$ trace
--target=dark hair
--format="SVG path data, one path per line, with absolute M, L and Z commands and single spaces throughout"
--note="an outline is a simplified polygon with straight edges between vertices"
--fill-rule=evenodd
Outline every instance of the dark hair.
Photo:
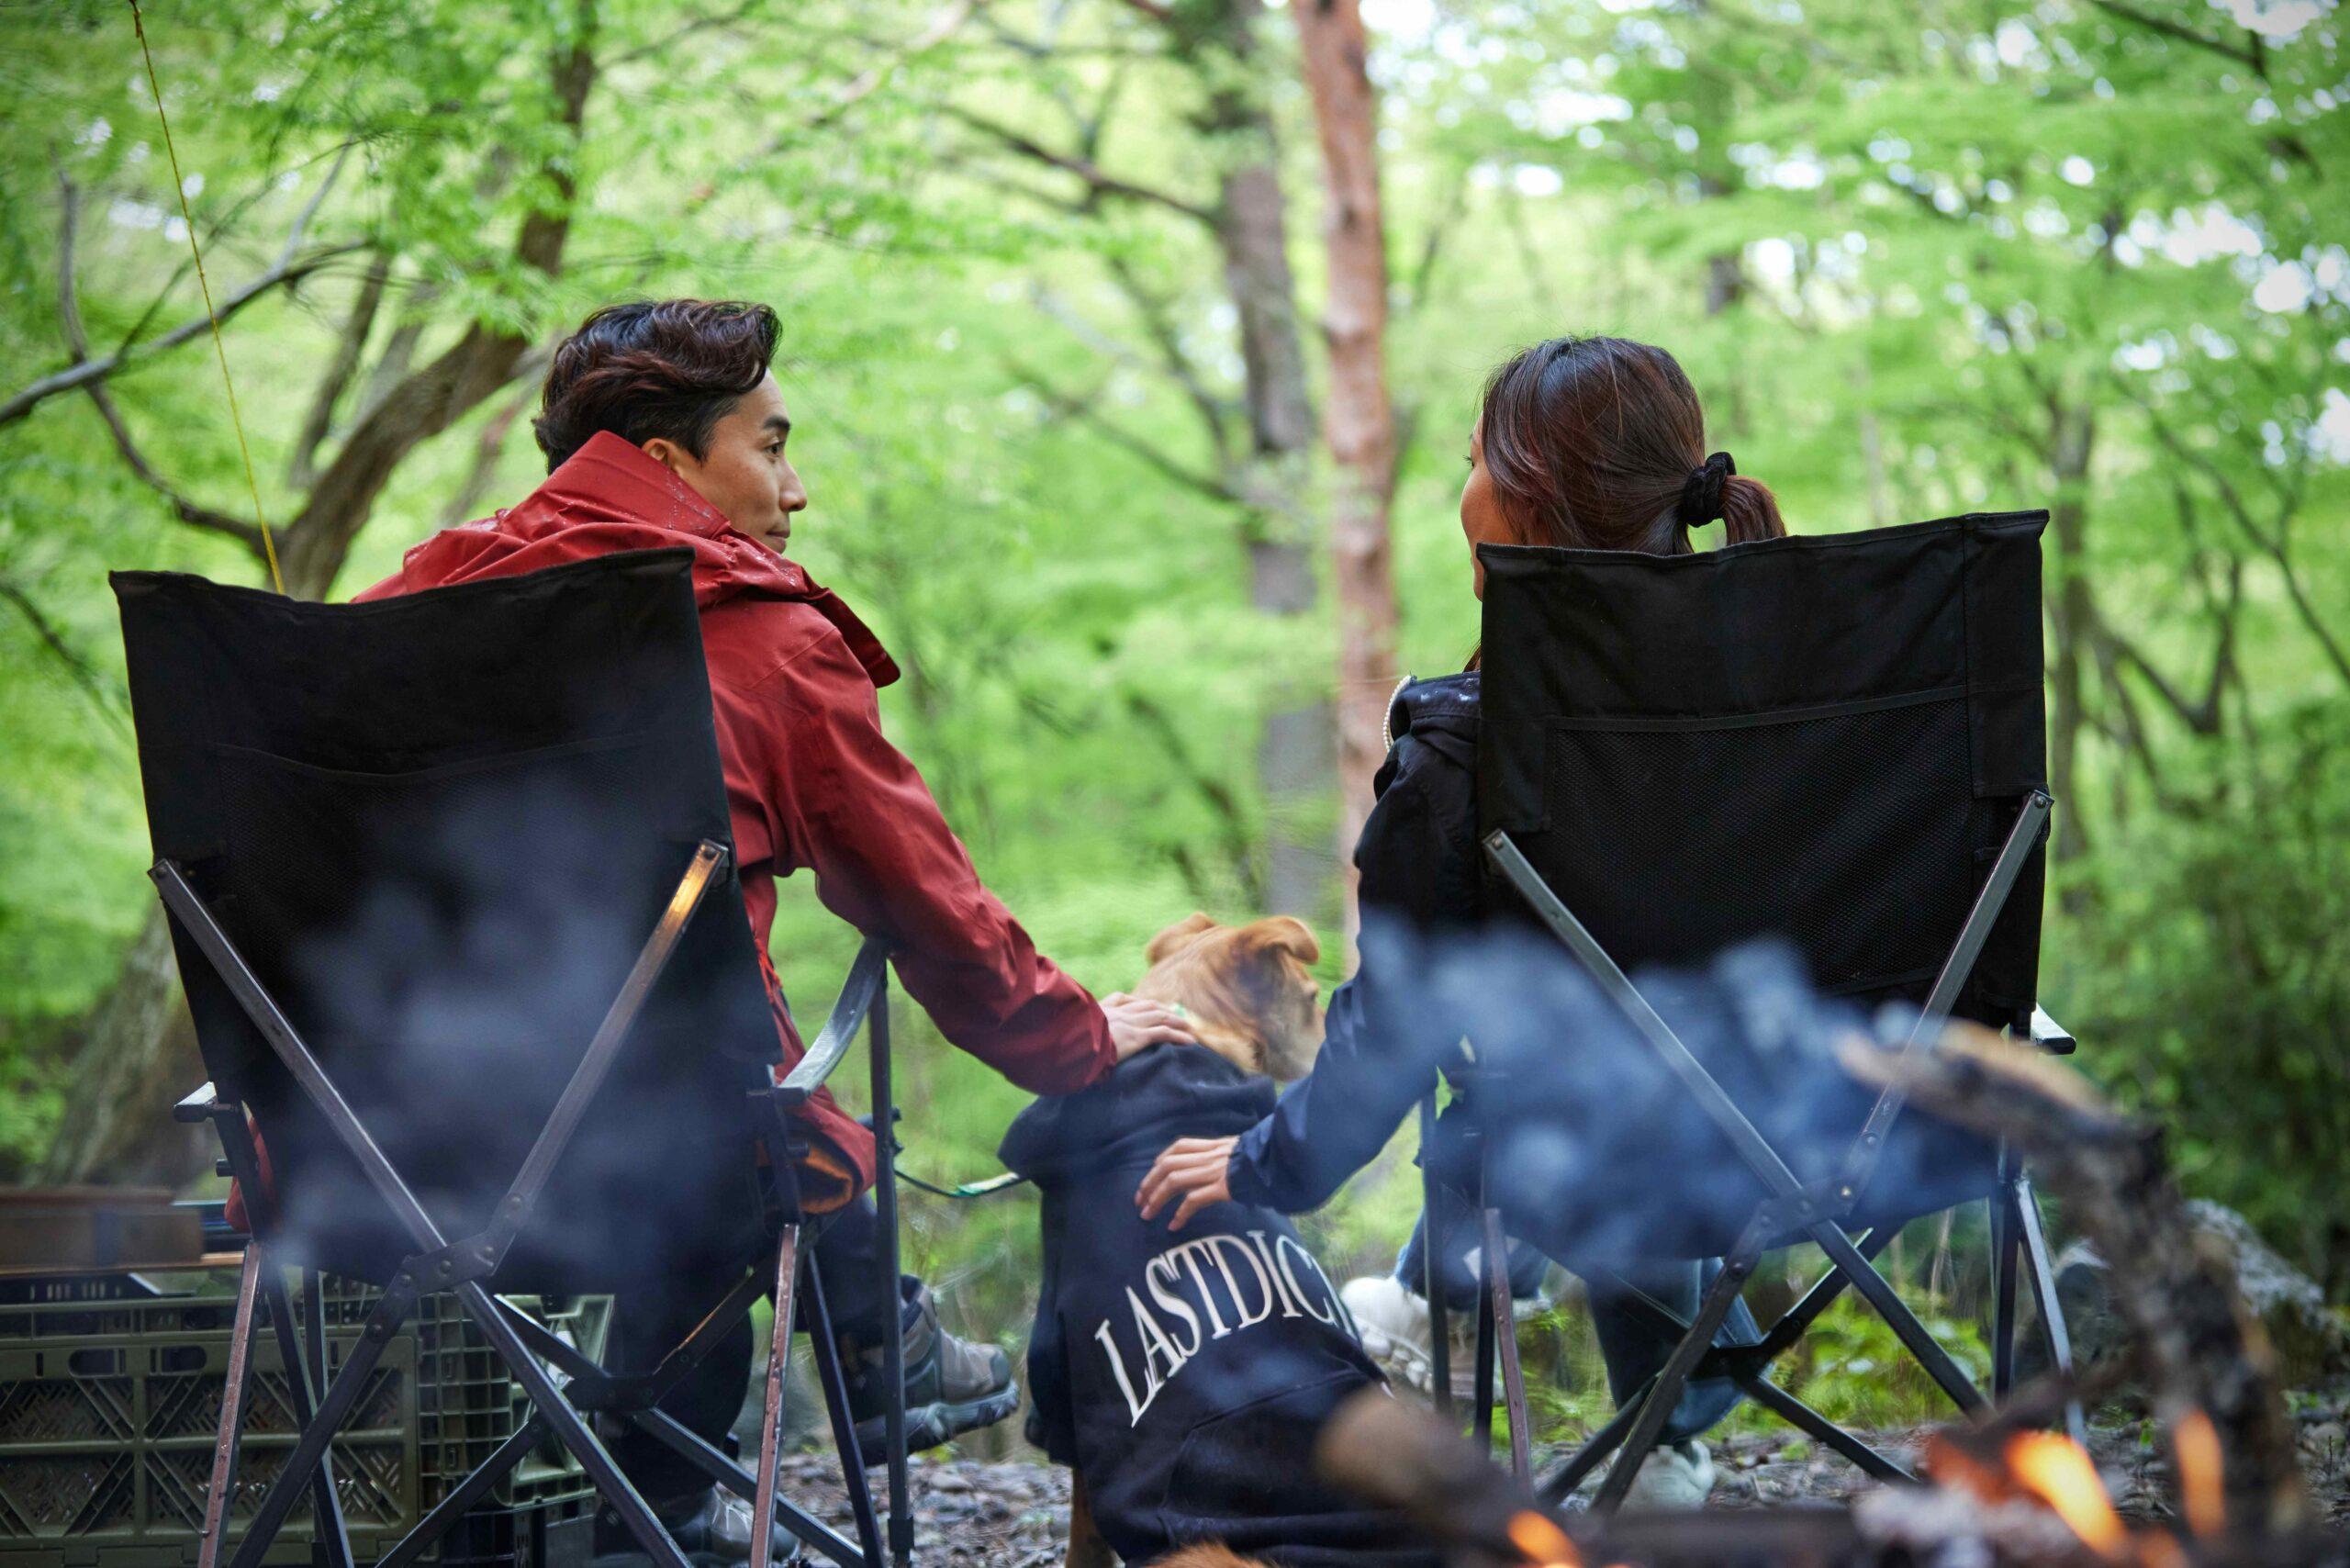
M 1780 537 L 1786 532 L 1770 488 L 1731 471 L 1727 454 L 1707 457 L 1701 404 L 1678 363 L 1662 349 L 1620 338 L 1558 337 L 1523 350 L 1496 369 L 1485 386 L 1479 423 L 1483 465 L 1518 543 L 1672 554 L 1690 554 L 1689 528 L 1721 516 L 1729 543 Z
M 599 431 L 609 431 L 635 444 L 666 437 L 703 459 L 713 426 L 764 378 L 776 351 L 779 329 L 775 312 L 763 304 L 674 298 L 609 306 L 591 313 L 554 354 L 533 431 L 553 472 Z

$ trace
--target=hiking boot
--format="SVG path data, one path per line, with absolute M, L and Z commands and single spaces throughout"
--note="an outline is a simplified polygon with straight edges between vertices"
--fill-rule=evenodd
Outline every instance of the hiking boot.
M 906 1308 L 903 1335 L 907 1449 L 911 1453 L 938 1447 L 962 1433 L 998 1423 L 1017 1409 L 1020 1398 L 1008 1355 L 998 1346 L 970 1344 L 942 1329 L 927 1287 L 910 1276 L 902 1282 Z M 882 1350 L 844 1342 L 843 1350 L 857 1441 L 865 1464 L 877 1466 L 886 1460 L 886 1380 Z
M 749 1501 L 714 1486 L 707 1491 L 652 1504 L 656 1518 L 675 1539 L 693 1568 L 735 1568 L 750 1561 L 754 1512 Z M 608 1502 L 601 1505 L 597 1515 L 594 1568 L 650 1568 L 652 1561 Z M 771 1562 L 789 1562 L 801 1546 L 779 1524 L 770 1529 Z

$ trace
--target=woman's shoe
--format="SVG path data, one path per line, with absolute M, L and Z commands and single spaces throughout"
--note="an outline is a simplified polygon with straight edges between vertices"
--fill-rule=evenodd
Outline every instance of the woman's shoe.
M 1433 1384 L 1430 1316 L 1427 1301 L 1391 1275 L 1355 1278 L 1342 1287 L 1341 1299 L 1367 1355 L 1394 1382 L 1427 1392 Z
M 1659 1446 L 1648 1455 L 1633 1480 L 1625 1501 L 1626 1507 L 1641 1510 L 1687 1510 L 1701 1507 L 1716 1484 L 1717 1473 L 1706 1444 L 1693 1438 L 1676 1445 Z

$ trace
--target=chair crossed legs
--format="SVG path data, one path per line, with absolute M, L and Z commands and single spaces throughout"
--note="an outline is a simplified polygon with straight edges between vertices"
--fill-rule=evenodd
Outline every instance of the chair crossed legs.
M 183 1120 L 210 1120 L 256 1218 L 244 1258 L 199 1557 L 200 1568 L 217 1568 L 226 1541 L 252 1355 L 265 1299 L 301 1433 L 233 1555 L 230 1568 L 257 1568 L 306 1488 L 312 1495 L 318 1537 L 330 1568 L 352 1568 L 350 1544 L 337 1502 L 330 1444 L 399 1327 L 425 1293 L 448 1290 L 531 1402 L 531 1417 L 377 1562 L 376 1568 L 402 1568 L 431 1547 L 547 1435 L 569 1449 L 642 1549 L 662 1568 L 687 1568 L 687 1559 L 596 1434 L 589 1417 L 628 1421 L 687 1457 L 718 1484 L 754 1501 L 753 1568 L 768 1568 L 773 1525 L 845 1568 L 877 1568 L 911 1560 L 901 1344 L 885 1336 L 884 1378 L 898 1394 L 887 1412 L 889 1510 L 887 1547 L 858 1451 L 841 1361 L 814 1256 L 800 1244 L 812 1221 L 802 1207 L 789 1153 L 797 1141 L 790 1115 L 839 1066 L 859 1028 L 869 1028 L 886 1271 L 893 1288 L 898 1270 L 885 943 L 865 943 L 833 1014 L 808 1055 L 779 1085 L 755 1094 L 769 1137 L 768 1224 L 778 1242 L 773 1275 L 748 1272 L 653 1371 L 616 1375 L 490 1293 L 489 1282 L 531 1220 L 533 1207 L 636 1017 L 728 854 L 720 844 L 702 842 L 489 1224 L 476 1235 L 450 1240 L 382 1150 L 177 864 L 165 858 L 151 872 L 173 920 L 194 943 L 411 1238 L 416 1249 L 393 1274 L 330 1383 L 318 1273 L 306 1271 L 305 1342 L 297 1342 L 290 1294 L 276 1266 L 258 1152 L 241 1101 L 216 1096 L 208 1084 L 180 1104 Z M 776 1301 L 757 1472 L 751 1473 L 656 1407 L 659 1402 L 771 1288 Z M 802 1303 L 815 1365 L 840 1455 L 857 1539 L 854 1543 L 778 1493 L 778 1463 L 790 1334 Z
M 1771 1381 L 1769 1371 L 1847 1288 L 1857 1290 L 1880 1314 L 1906 1349 L 1963 1412 L 1985 1408 L 1986 1397 L 1873 1264 L 1893 1237 L 1890 1226 L 1849 1235 L 1842 1224 L 1860 1202 L 1906 1097 L 1897 1082 L 1881 1092 L 1834 1177 L 1804 1183 L 1502 831 L 1484 840 L 1490 865 L 1581 963 L 1761 1182 L 1769 1196 L 1755 1208 L 1693 1316 L 1684 1316 L 1619 1280 L 1628 1302 L 1676 1337 L 1666 1363 L 1572 1456 L 1539 1485 L 1546 1503 L 1561 1505 L 1612 1454 L 1616 1456 L 1591 1506 L 1603 1513 L 1618 1507 L 1688 1383 L 1699 1378 L 1729 1378 L 1748 1396 L 1879 1480 L 1908 1479 L 1899 1465 Z M 2036 1201 L 2026 1175 L 2003 1149 L 1990 1205 L 1995 1279 L 1994 1394 L 2004 1394 L 2014 1378 L 2019 1269 L 2029 1281 L 2053 1367 L 2069 1375 L 2072 1359 Z M 1474 1372 L 1476 1432 L 1490 1441 L 1495 1371 L 1501 1375 L 1516 1473 L 1530 1481 L 1527 1398 L 1512 1333 L 1501 1216 L 1478 1193 L 1482 1272 Z M 2037 790 L 2027 797 L 1902 1049 L 1924 1047 L 1949 1014 L 2051 813 L 2052 798 Z M 1813 1241 L 1826 1255 L 1829 1270 L 1751 1345 L 1718 1346 L 1713 1342 L 1766 1247 L 1793 1234 Z M 1445 1296 L 1435 1271 L 1443 1253 L 1432 1173 L 1428 1182 L 1428 1298 L 1438 1407 L 1450 1409 Z M 2050 1049 L 2070 1049 L 2071 1040 L 2036 1014 L 2033 1038 Z M 2069 1404 L 2065 1418 L 2076 1440 L 2082 1434 L 2081 1412 Z M 1433 1097 L 1422 1108 L 1424 1144 L 1434 1119 Z

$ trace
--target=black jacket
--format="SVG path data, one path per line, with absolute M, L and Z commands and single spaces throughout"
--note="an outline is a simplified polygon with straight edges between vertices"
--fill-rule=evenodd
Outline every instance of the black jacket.
M 1419 1098 L 1434 1087 L 1438 1069 L 1458 1042 L 1410 991 L 1419 979 L 1399 963 L 1382 963 L 1376 938 L 1382 924 L 1438 937 L 1478 925 L 1485 913 L 1474 801 L 1480 677 L 1471 672 L 1405 684 L 1390 705 L 1390 753 L 1373 781 L 1376 801 L 1354 850 L 1365 939 L 1360 967 L 1328 1002 L 1324 1043 L 1313 1072 L 1283 1094 L 1272 1114 L 1242 1136 L 1231 1165 L 1230 1186 L 1236 1199 L 1292 1214 L 1316 1208 L 1378 1153 Z
M 1172 1208 L 1142 1221 L 1134 1196 L 1155 1156 L 1174 1138 L 1237 1134 L 1273 1109 L 1272 1081 L 1240 1070 L 1203 1047 L 1163 1046 L 1145 1051 L 1083 1092 L 1038 1100 L 1015 1118 L 999 1151 L 1005 1165 L 1041 1189 L 1044 1277 L 1028 1355 L 1031 1439 L 1084 1480 L 1094 1521 L 1124 1561 L 1141 1564 L 1185 1543 L 1213 1540 L 1291 1568 L 1435 1562 L 1405 1548 L 1402 1521 L 1358 1507 L 1312 1477 L 1312 1443 L 1337 1404 L 1382 1380 L 1361 1350 L 1335 1288 L 1286 1220 L 1262 1207 L 1224 1203 L 1196 1213 L 1180 1235 L 1166 1228 Z

